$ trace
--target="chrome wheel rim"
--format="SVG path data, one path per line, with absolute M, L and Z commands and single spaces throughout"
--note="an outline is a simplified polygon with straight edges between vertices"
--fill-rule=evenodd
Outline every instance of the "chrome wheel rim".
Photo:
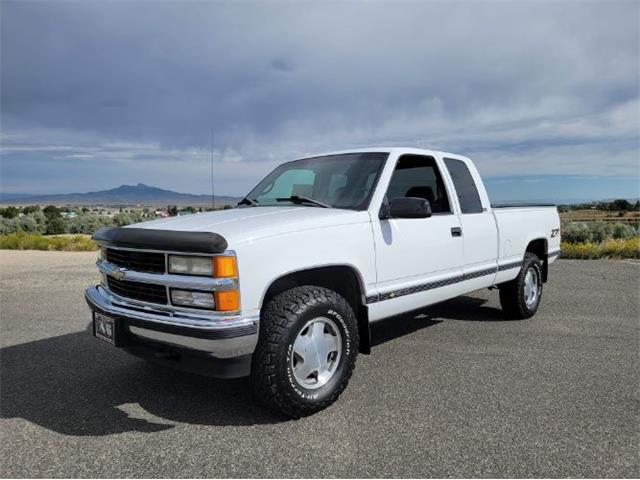
M 299 332 L 293 344 L 293 352 L 291 356 L 291 367 L 296 382 L 301 386 L 307 389 L 317 389 L 326 384 L 334 375 L 340 360 L 342 352 L 342 335 L 336 324 L 330 318 L 318 317 L 307 322 Z
M 525 276 L 524 285 L 524 297 L 526 305 L 530 308 L 534 306 L 538 300 L 540 293 L 540 278 L 538 270 L 534 267 L 530 267 L 527 271 Z

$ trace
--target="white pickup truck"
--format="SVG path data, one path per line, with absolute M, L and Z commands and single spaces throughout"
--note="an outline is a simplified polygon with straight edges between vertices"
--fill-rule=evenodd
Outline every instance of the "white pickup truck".
M 295 418 L 310 414 L 332 404 L 346 387 L 359 353 L 369 353 L 369 324 L 483 288 L 497 287 L 505 315 L 522 320 L 536 314 L 550 263 L 560 255 L 560 220 L 554 205 L 491 205 L 475 165 L 467 157 L 436 151 L 408 148 L 372 148 L 337 152 L 284 163 L 268 175 L 233 209 L 156 220 L 123 228 L 102 228 L 93 235 L 101 248 L 97 264 L 103 282 L 86 290 L 86 299 L 93 313 L 93 334 L 140 357 L 169 366 L 208 375 L 229 378 L 249 375 L 257 396 L 271 408 Z

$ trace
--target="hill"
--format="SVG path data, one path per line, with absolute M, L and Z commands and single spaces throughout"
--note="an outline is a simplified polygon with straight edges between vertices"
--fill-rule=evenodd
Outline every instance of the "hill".
M 122 185 L 113 189 L 93 192 L 49 195 L 40 195 L 0 194 L 0 203 L 7 204 L 24 205 L 29 204 L 80 205 L 131 206 L 140 205 L 151 206 L 184 205 L 200 206 L 211 205 L 211 195 L 196 195 L 176 192 L 139 183 L 135 185 Z M 234 204 L 240 201 L 240 197 L 221 196 L 215 196 L 215 205 Z

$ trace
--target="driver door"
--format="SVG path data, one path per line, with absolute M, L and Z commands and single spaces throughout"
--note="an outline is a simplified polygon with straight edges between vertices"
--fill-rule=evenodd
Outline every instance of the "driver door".
M 457 234 L 461 228 L 459 217 L 455 214 L 436 159 L 427 155 L 402 155 L 398 161 L 388 187 L 385 202 L 400 197 L 419 197 L 429 201 L 433 216 L 426 218 L 410 218 L 374 219 L 373 226 L 376 251 L 377 285 L 378 295 L 373 297 L 385 312 L 380 315 L 388 315 L 419 308 L 429 303 L 456 296 L 460 288 L 455 283 L 462 277 L 463 257 L 463 238 Z

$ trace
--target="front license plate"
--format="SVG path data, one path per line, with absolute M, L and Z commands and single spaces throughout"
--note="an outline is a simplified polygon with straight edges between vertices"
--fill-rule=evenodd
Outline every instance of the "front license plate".
M 115 319 L 114 319 L 99 312 L 94 312 L 94 334 L 96 337 L 106 341 L 112 344 L 115 344 Z

